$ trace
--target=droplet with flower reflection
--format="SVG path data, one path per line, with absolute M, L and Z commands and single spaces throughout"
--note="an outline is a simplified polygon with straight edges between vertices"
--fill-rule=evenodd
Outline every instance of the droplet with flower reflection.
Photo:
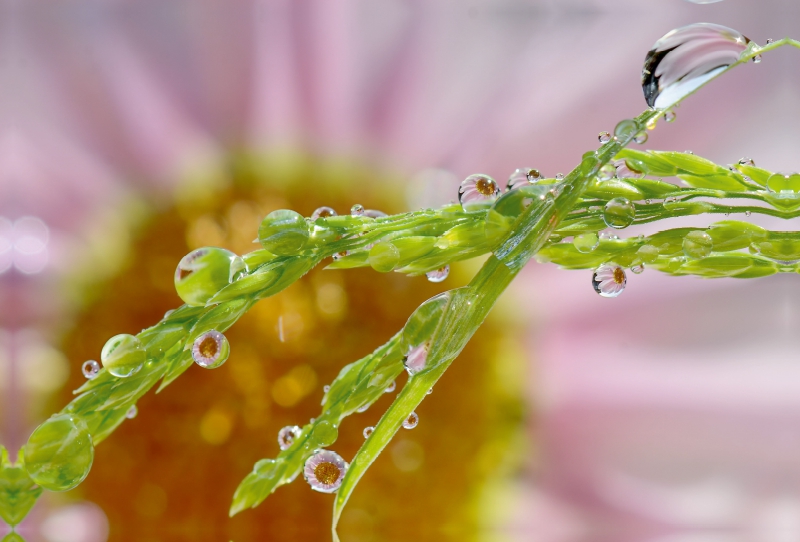
M 610 298 L 616 297 L 624 291 L 627 281 L 625 271 L 619 266 L 612 263 L 607 263 L 598 267 L 594 272 L 592 278 L 592 285 L 594 289 L 600 296 Z
M 487 175 L 479 174 L 474 174 L 467 177 L 461 184 L 459 188 L 459 201 L 465 211 L 472 211 L 479 210 L 490 205 L 497 197 L 500 191 L 496 181 Z
M 408 429 L 413 429 L 418 425 L 419 419 L 418 415 L 414 412 L 411 412 L 408 417 L 404 420 L 402 424 L 403 428 Z
M 530 168 L 517 168 L 510 176 L 507 182 L 506 190 L 510 191 L 520 187 L 536 183 L 537 181 L 541 179 L 541 174 L 538 169 Z
M 599 142 L 603 144 L 608 143 L 611 139 L 611 135 L 608 131 L 604 131 L 599 133 L 598 138 Z
M 87 360 L 82 365 L 82 372 L 83 376 L 87 379 L 92 379 L 97 376 L 101 368 L 100 364 L 94 360 Z
M 365 214 L 365 210 L 362 204 L 354 204 L 351 208 L 351 215 L 356 216 L 364 216 Z
M 324 493 L 332 493 L 338 490 L 342 482 L 349 465 L 337 453 L 327 450 L 319 450 L 305 462 L 304 469 L 304 477 L 313 490 Z
M 200 366 L 207 369 L 214 369 L 219 367 L 227 361 L 230 351 L 230 346 L 226 337 L 221 333 L 215 330 L 210 330 L 196 337 L 192 347 L 192 357 L 195 363 Z
M 302 430 L 299 426 L 293 425 L 291 426 L 286 426 L 279 430 L 277 438 L 278 443 L 281 450 L 285 450 L 289 448 L 301 434 Z
M 364 428 L 363 433 L 364 438 L 367 439 L 374 432 L 375 428 L 373 426 L 369 426 Z
M 326 218 L 334 216 L 338 216 L 336 212 L 333 208 L 327 206 L 323 206 L 316 209 L 312 214 L 310 218 L 313 222 L 314 221 L 320 218 Z
M 435 283 L 443 282 L 449 275 L 450 269 L 449 265 L 445 265 L 445 266 L 435 270 L 427 272 L 426 275 L 428 281 Z

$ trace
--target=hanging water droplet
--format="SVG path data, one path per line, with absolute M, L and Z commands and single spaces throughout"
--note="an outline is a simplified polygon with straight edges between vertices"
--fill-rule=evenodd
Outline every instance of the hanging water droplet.
M 354 204 L 351 208 L 351 215 L 356 216 L 364 216 L 365 212 L 363 205 L 358 204 Z
M 25 469 L 35 483 L 51 491 L 64 491 L 74 488 L 84 480 L 92 466 L 94 451 L 91 437 L 86 422 L 77 416 L 69 414 L 61 414 L 53 416 L 36 428 L 29 438 L 24 448 Z
M 601 181 L 606 181 L 612 179 L 616 174 L 617 168 L 612 164 L 606 164 L 600 168 L 598 175 L 598 179 Z
M 573 240 L 573 244 L 577 251 L 584 254 L 589 253 L 595 250 L 599 244 L 599 238 L 597 234 L 591 231 L 590 233 L 586 233 L 575 236 Z
M 136 405 L 132 405 L 129 409 L 126 414 L 126 418 L 129 419 L 134 419 L 138 414 L 138 409 Z
M 386 388 L 384 391 L 384 393 L 391 393 L 395 391 L 396 389 L 396 381 L 393 380 Z
M 750 210 L 746 210 L 745 212 L 745 216 L 750 217 L 752 213 L 751 212 Z
M 602 297 L 613 298 L 618 296 L 624 291 L 627 280 L 624 270 L 618 265 L 611 263 L 606 263 L 597 268 L 594 272 L 592 278 L 592 285 L 595 291 Z
M 683 239 L 682 246 L 684 254 L 688 257 L 697 259 L 706 257 L 713 251 L 713 240 L 709 234 L 701 230 L 695 230 L 688 233 Z
M 175 309 L 173 309 L 166 311 L 164 314 L 163 319 L 165 319 L 169 318 L 170 315 L 175 312 Z
M 450 270 L 449 264 L 443 267 L 432 271 L 427 272 L 426 275 L 427 278 L 430 282 L 437 283 L 444 281 L 448 277 Z
M 176 291 L 183 301 L 189 305 L 196 306 L 202 306 L 222 288 L 241 277 L 247 270 L 243 259 L 231 251 L 215 247 L 205 247 L 193 251 L 182 258 L 176 269 L 174 280 Z
M 258 240 L 265 249 L 275 255 L 291 255 L 295 254 L 304 248 L 308 242 L 310 235 L 308 223 L 304 217 L 295 211 L 287 210 L 277 210 L 268 214 L 261 222 L 258 232 Z
M 329 392 L 331 388 L 330 385 L 327 385 L 323 386 L 323 391 L 324 393 L 328 393 Z
M 648 135 L 645 131 L 641 131 L 636 134 L 636 135 L 633 140 L 635 143 L 640 144 L 645 144 L 648 139 Z
M 301 435 L 302 431 L 300 427 L 295 425 L 286 426 L 279 430 L 277 437 L 280 450 L 287 450 L 295 441 Z
M 762 60 L 762 55 L 760 54 L 758 54 L 752 57 L 753 64 L 754 63 L 760 63 Z
M 214 369 L 219 367 L 227 361 L 230 351 L 230 346 L 226 337 L 221 333 L 215 330 L 209 330 L 196 338 L 193 344 L 191 353 L 195 363 L 204 368 L 209 369 Z
M 642 73 L 642 88 L 648 105 L 657 109 L 667 109 L 708 81 L 720 74 L 737 61 L 742 53 L 747 47 L 750 40 L 737 31 L 720 25 L 707 23 L 695 23 L 671 31 L 658 40 L 647 54 Z
M 604 144 L 610 141 L 611 137 L 610 133 L 606 131 L 603 131 L 599 133 L 598 138 L 599 142 L 603 144 Z
M 506 190 L 510 191 L 520 187 L 536 183 L 537 181 L 541 179 L 541 175 L 539 171 L 532 168 L 518 168 L 512 173 L 507 182 Z
M 347 471 L 348 465 L 337 453 L 326 450 L 320 450 L 313 455 L 305 462 L 304 469 L 304 477 L 312 489 L 324 493 L 332 493 L 338 490 Z
M 408 417 L 404 420 L 402 424 L 403 428 L 408 429 L 413 429 L 418 425 L 419 419 L 418 415 L 414 412 L 411 412 Z
M 82 365 L 82 372 L 83 376 L 87 379 L 93 379 L 99 373 L 100 369 L 100 365 L 97 361 L 93 360 L 87 360 Z
M 397 266 L 400 260 L 400 250 L 391 242 L 389 241 L 377 242 L 370 250 L 367 261 L 373 269 L 379 272 L 390 272 Z
M 433 388 L 429 388 L 429 389 L 426 393 L 426 395 L 429 395 L 433 393 Z
M 755 163 L 753 159 L 745 157 L 742 157 L 738 162 L 739 165 L 746 166 L 755 167 Z
M 644 270 L 644 264 L 640 263 L 631 266 L 630 270 L 635 274 L 641 274 Z
M 774 40 L 771 38 L 770 38 L 766 40 L 766 44 L 768 45 L 774 43 Z
M 669 123 L 673 122 L 676 118 L 676 114 L 671 108 L 664 113 L 664 117 L 665 121 Z
M 337 216 L 336 211 L 332 208 L 327 206 L 323 206 L 314 210 L 310 218 L 311 221 L 315 221 L 320 218 L 326 218 L 330 217 Z
M 555 177 L 556 180 L 561 181 L 564 179 L 564 175 L 561 173 L 557 173 Z
M 368 439 L 375 429 L 373 426 L 369 426 L 364 428 L 363 433 L 363 438 Z
M 635 218 L 635 206 L 629 199 L 618 197 L 609 201 L 605 206 L 603 213 L 603 220 L 607 226 L 617 229 L 621 229 L 630 225 Z
M 146 351 L 140 340 L 135 336 L 127 334 L 121 334 L 113 337 L 106 342 L 101 352 L 101 361 L 106 370 L 114 376 L 121 378 L 125 378 L 131 376 L 136 373 L 144 366 L 147 356 Z
M 490 205 L 497 197 L 500 191 L 496 181 L 487 175 L 479 174 L 474 174 L 467 177 L 461 184 L 459 188 L 459 200 L 464 210 L 469 212 L 479 210 Z
M 430 298 L 420 305 L 409 318 L 403 329 L 402 343 L 405 354 L 403 362 L 408 373 L 412 376 L 429 368 L 428 359 L 429 340 L 434 336 L 444 314 L 451 302 L 454 290 L 452 290 Z

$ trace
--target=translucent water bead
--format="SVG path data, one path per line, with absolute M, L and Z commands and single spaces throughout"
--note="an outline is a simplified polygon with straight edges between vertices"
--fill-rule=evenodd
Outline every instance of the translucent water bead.
M 658 109 L 667 109 L 708 81 L 719 75 L 738 60 L 741 54 L 751 41 L 737 31 L 720 25 L 707 23 L 695 23 L 671 31 L 657 41 L 647 55 L 644 63 L 642 75 L 642 85 L 644 96 L 649 106 Z
M 396 381 L 393 380 L 386 388 L 384 391 L 384 393 L 391 393 L 395 391 L 396 389 Z
M 417 374 L 429 368 L 428 357 L 429 342 L 439 325 L 443 315 L 451 302 L 453 294 L 452 290 L 430 298 L 420 305 L 409 318 L 402 331 L 402 344 L 406 354 L 403 361 L 405 367 L 409 375 Z
M 272 254 L 279 255 L 292 255 L 303 249 L 308 242 L 310 236 L 309 225 L 305 218 L 297 212 L 289 210 L 277 210 L 268 214 L 261 222 L 258 232 L 258 238 L 261 245 Z
M 445 266 L 435 270 L 427 272 L 426 275 L 428 281 L 435 283 L 439 283 L 445 280 L 449 275 L 450 269 L 449 265 L 445 265 Z
M 541 175 L 538 169 L 531 168 L 517 168 L 511 175 L 508 180 L 506 188 L 507 192 L 517 188 L 535 183 L 541 179 Z
M 619 229 L 627 227 L 634 221 L 636 213 L 634 204 L 626 198 L 620 197 L 609 200 L 604 208 L 603 215 L 603 219 L 606 225 L 612 228 Z
M 338 216 L 336 212 L 332 207 L 323 206 L 316 209 L 312 214 L 310 218 L 313 222 L 314 221 L 320 218 L 326 218 L 334 216 Z
M 189 305 L 196 306 L 204 306 L 220 289 L 239 278 L 247 271 L 243 259 L 231 251 L 215 247 L 205 247 L 192 251 L 181 259 L 175 271 L 174 282 L 176 291 L 183 301 Z
M 599 244 L 599 236 L 593 232 L 578 235 L 573 238 L 573 245 L 577 251 L 584 254 L 589 253 L 595 250 Z
M 68 414 L 61 414 L 52 417 L 36 428 L 28 440 L 24 448 L 25 467 L 32 480 L 37 484 L 51 491 L 64 491 L 74 488 L 84 480 L 92 466 L 94 451 L 91 437 L 86 423 L 79 417 Z
M 365 214 L 365 208 L 360 204 L 354 204 L 351 208 L 351 215 L 354 216 L 364 216 Z
M 306 462 L 304 466 L 304 477 L 313 490 L 324 493 L 332 493 L 338 490 L 347 471 L 348 465 L 337 453 L 326 450 L 320 450 L 310 457 Z
M 603 144 L 608 143 L 611 139 L 611 135 L 608 131 L 603 131 L 598 134 L 598 141 Z
M 619 266 L 612 263 L 606 263 L 597 268 L 593 274 L 592 281 L 592 285 L 594 289 L 600 296 L 610 298 L 616 297 L 624 291 L 627 281 L 625 271 Z
M 682 247 L 684 254 L 688 257 L 697 259 L 706 257 L 713 251 L 713 239 L 709 234 L 701 230 L 695 230 L 688 233 L 684 238 L 682 242 Z
M 606 181 L 612 179 L 616 174 L 617 168 L 612 164 L 606 164 L 600 168 L 598 175 L 598 179 L 601 181 Z
M 125 378 L 133 375 L 140 371 L 146 362 L 147 356 L 146 351 L 140 340 L 135 336 L 127 334 L 119 334 L 108 340 L 101 351 L 101 362 L 108 372 L 114 376 L 121 378 Z
M 92 379 L 97 376 L 101 368 L 100 364 L 94 360 L 87 360 L 82 365 L 82 372 L 83 376 L 87 379 Z
M 138 408 L 136 405 L 132 405 L 126 413 L 126 418 L 129 419 L 133 419 L 137 417 L 138 413 Z
M 293 425 L 291 426 L 286 426 L 279 430 L 277 438 L 280 450 L 285 450 L 289 448 L 301 434 L 302 430 L 299 426 Z
M 230 346 L 226 337 L 221 333 L 215 330 L 209 330 L 196 338 L 192 346 L 192 357 L 195 363 L 200 366 L 207 369 L 214 369 L 219 367 L 227 361 L 230 351 Z
M 369 438 L 374 431 L 376 429 L 372 426 L 367 426 L 369 427 L 365 427 L 363 431 L 363 435 L 365 439 Z
M 419 419 L 418 415 L 413 411 L 402 423 L 403 428 L 408 429 L 413 429 L 418 425 Z
M 489 176 L 481 174 L 474 174 L 467 177 L 461 184 L 459 188 L 459 200 L 464 210 L 468 212 L 482 209 L 489 206 L 497 197 L 500 191 L 497 182 Z

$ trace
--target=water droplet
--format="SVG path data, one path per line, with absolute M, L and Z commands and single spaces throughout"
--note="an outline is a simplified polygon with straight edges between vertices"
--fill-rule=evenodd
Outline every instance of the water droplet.
M 520 187 L 536 183 L 537 181 L 541 179 L 541 175 L 539 171 L 532 168 L 518 168 L 512 173 L 507 182 L 506 190 L 510 191 Z
M 752 57 L 753 64 L 754 63 L 760 63 L 762 60 L 762 55 L 760 54 L 758 54 Z
M 637 255 L 643 262 L 647 264 L 651 264 L 655 262 L 659 256 L 659 252 L 658 248 L 652 245 L 647 245 L 647 244 L 640 247 L 637 251 Z
M 774 43 L 774 39 L 770 38 L 766 40 L 766 44 L 768 45 Z
M 400 251 L 393 243 L 386 241 L 377 243 L 370 249 L 368 257 L 368 262 L 373 269 L 379 272 L 389 272 L 395 269 L 399 262 L 400 258 Z
M 227 361 L 230 351 L 230 346 L 226 337 L 221 333 L 215 330 L 210 330 L 196 337 L 192 347 L 192 357 L 195 363 L 204 368 L 209 369 L 214 369 L 219 367 Z
M 603 240 L 608 241 L 614 241 L 619 240 L 619 237 L 615 234 L 607 232 L 602 232 L 599 234 L 599 238 L 602 242 Z
M 122 378 L 128 377 L 138 372 L 144 365 L 146 361 L 146 351 L 140 340 L 135 336 L 127 334 L 121 334 L 113 337 L 106 342 L 101 352 L 101 361 L 106 370 L 114 376 Z
M 126 414 L 126 418 L 129 419 L 135 419 L 138 414 L 138 409 L 136 405 L 132 405 L 129 409 Z
M 767 178 L 766 185 L 768 191 L 779 194 L 782 196 L 792 196 L 792 197 L 800 191 L 800 174 L 796 173 L 792 174 L 776 173 Z
M 635 206 L 629 199 L 618 197 L 609 201 L 605 206 L 603 213 L 603 220 L 607 226 L 617 229 L 621 229 L 630 225 L 633 221 L 635 217 Z
M 364 213 L 364 216 L 371 218 L 381 218 L 386 217 L 389 215 L 379 210 L 366 209 Z
M 429 342 L 439 325 L 443 315 L 451 302 L 453 291 L 448 291 L 433 297 L 425 301 L 412 313 L 403 329 L 403 347 L 406 353 L 403 362 L 408 373 L 412 376 L 429 368 L 428 359 Z
M 320 450 L 313 455 L 305 462 L 304 469 L 304 477 L 312 489 L 324 493 L 332 493 L 338 490 L 347 471 L 348 465 L 337 453 L 326 450 Z
M 426 395 L 429 395 L 433 393 L 433 388 L 429 388 L 429 389 L 426 393 Z
M 424 343 L 417 346 L 413 346 L 409 348 L 403 360 L 404 365 L 410 376 L 418 373 L 426 367 L 428 351 L 428 343 Z
M 432 271 L 427 272 L 426 275 L 427 278 L 430 282 L 437 283 L 444 281 L 448 277 L 450 270 L 449 264 L 443 267 Z
M 25 467 L 32 480 L 37 484 L 51 491 L 65 491 L 76 487 L 88 475 L 93 461 L 94 449 L 87 425 L 81 418 L 70 414 L 60 414 L 50 418 L 34 430 L 24 448 Z
M 591 231 L 590 233 L 586 233 L 575 236 L 573 240 L 573 244 L 577 251 L 584 254 L 589 253 L 595 250 L 599 244 L 599 238 L 597 234 Z
M 408 429 L 413 429 L 418 425 L 419 419 L 418 415 L 413 411 L 402 423 L 403 428 Z
M 336 212 L 332 207 L 323 206 L 314 210 L 310 218 L 311 221 L 315 221 L 320 218 L 326 218 L 330 217 L 337 216 Z
M 310 235 L 308 223 L 304 217 L 295 211 L 287 210 L 277 210 L 268 214 L 261 222 L 258 232 L 258 240 L 265 249 L 275 255 L 291 255 L 295 254 L 304 248 L 308 242 Z
M 746 210 L 745 212 L 745 216 L 749 217 L 752 214 L 750 210 Z
M 354 204 L 351 208 L 351 215 L 356 216 L 364 216 L 365 212 L 363 205 L 358 204 Z
M 603 144 L 604 144 L 610 141 L 611 137 L 610 133 L 606 131 L 603 131 L 599 133 L 598 138 L 599 142 Z
M 606 181 L 612 179 L 616 174 L 617 168 L 612 164 L 606 164 L 600 168 L 598 175 L 598 179 L 601 181 Z
M 295 425 L 286 426 L 279 430 L 277 437 L 280 450 L 287 450 L 295 441 L 301 435 L 302 431 L 300 427 Z
M 193 251 L 182 258 L 176 269 L 174 280 L 176 291 L 183 301 L 189 305 L 196 306 L 202 306 L 222 288 L 241 277 L 247 271 L 243 259 L 231 251 L 215 247 L 205 247 Z
M 640 178 L 644 176 L 644 172 L 636 169 L 630 164 L 624 160 L 619 160 L 614 162 L 616 176 L 621 179 L 628 178 Z
M 561 181 L 564 179 L 564 175 L 561 173 L 557 173 L 555 177 L 556 180 Z
M 695 23 L 671 31 L 658 40 L 646 56 L 642 74 L 642 88 L 648 105 L 657 109 L 667 109 L 708 81 L 720 74 L 737 61 L 748 45 L 750 40 L 737 31 L 720 25 L 707 23 Z
M 165 312 L 163 318 L 165 319 L 169 318 L 170 315 L 175 312 L 175 309 L 172 309 Z
M 364 405 L 363 405 L 357 408 L 356 412 L 358 413 L 362 413 L 368 410 L 370 405 L 368 404 Z
M 396 389 L 396 381 L 393 380 L 386 388 L 384 391 L 384 393 L 391 393 L 395 391 Z
M 639 131 L 639 126 L 633 119 L 624 119 L 615 126 L 614 133 L 614 137 L 619 140 L 627 140 L 633 138 Z
M 643 273 L 644 269 L 644 264 L 640 263 L 639 263 L 632 266 L 631 266 L 630 270 L 635 274 L 639 274 Z
M 329 392 L 331 388 L 330 385 L 327 385 L 323 386 L 323 391 L 324 393 L 328 393 Z
M 649 205 L 652 203 L 652 200 L 648 199 L 646 199 L 645 202 L 648 206 Z
M 97 361 L 93 360 L 88 360 L 82 364 L 82 372 L 83 376 L 87 379 L 92 379 L 97 375 L 100 370 L 101 366 Z
M 648 135 L 645 131 L 641 131 L 636 134 L 636 135 L 633 140 L 635 143 L 640 144 L 645 144 L 648 139 Z
M 688 257 L 697 259 L 706 257 L 713 251 L 713 240 L 709 234 L 701 230 L 695 230 L 688 233 L 683 239 L 682 246 L 684 254 Z
M 602 297 L 613 298 L 618 296 L 624 291 L 627 280 L 624 270 L 618 265 L 611 263 L 606 263 L 597 268 L 593 274 L 592 281 L 592 285 L 595 291 Z
M 745 166 L 749 166 L 754 167 L 755 163 L 753 159 L 745 157 L 742 157 L 738 162 L 739 165 Z
M 479 210 L 490 205 L 497 197 L 500 191 L 496 181 L 487 175 L 479 174 L 474 174 L 467 177 L 461 184 L 459 188 L 459 200 L 462 206 L 465 211 L 472 211 Z
M 673 122 L 676 118 L 676 114 L 671 108 L 664 113 L 664 117 L 665 121 L 669 123 Z
M 372 426 L 369 426 L 364 428 L 363 432 L 363 436 L 366 440 L 374 431 L 376 429 Z

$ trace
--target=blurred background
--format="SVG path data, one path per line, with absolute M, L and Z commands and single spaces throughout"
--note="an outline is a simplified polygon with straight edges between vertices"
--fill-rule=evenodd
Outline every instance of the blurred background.
M 35 426 L 64 405 L 83 380 L 80 369 L 114 333 L 136 333 L 181 303 L 172 286 L 172 271 L 185 252 L 207 244 L 247 253 L 262 216 L 277 208 L 292 208 L 306 215 L 322 204 L 344 213 L 355 203 L 392 213 L 456 200 L 459 180 L 480 171 L 502 182 L 517 167 L 536 167 L 548 176 L 569 171 L 597 142 L 597 133 L 646 108 L 639 83 L 644 54 L 661 35 L 678 26 L 703 21 L 732 26 L 757 42 L 800 35 L 800 6 L 793 0 L 732 0 L 700 5 L 680 0 L 205 0 L 84 1 L 0 0 L 0 441 L 14 455 Z M 800 288 L 792 275 L 745 281 L 663 277 L 653 272 L 629 277 L 628 290 L 618 299 L 601 299 L 591 289 L 590 274 L 530 263 L 420 410 L 420 426 L 400 433 L 359 485 L 339 529 L 346 541 L 605 542 L 786 542 L 800 540 L 800 367 L 797 362 Z M 312 492 L 302 480 L 280 489 L 257 509 L 226 518 L 232 492 L 258 459 L 277 455 L 277 429 L 315 417 L 323 390 L 342 366 L 385 342 L 424 298 L 467 282 L 482 262 L 463 262 L 444 284 L 368 270 L 313 272 L 277 297 L 262 301 L 230 331 L 232 359 L 218 371 L 191 370 L 160 394 L 141 399 L 138 413 L 97 449 L 93 471 L 77 490 L 44 496 L 20 529 L 29 542 L 328 540 L 332 498 Z M 765 169 L 796 172 L 800 105 L 796 51 L 779 50 L 716 81 L 677 109 L 677 121 L 652 131 L 646 148 L 694 152 L 724 164 L 748 155 Z M 392 399 L 388 394 L 370 410 L 345 421 L 334 449 L 349 459 Z M 797 229 L 797 225 L 769 223 L 775 229 Z

